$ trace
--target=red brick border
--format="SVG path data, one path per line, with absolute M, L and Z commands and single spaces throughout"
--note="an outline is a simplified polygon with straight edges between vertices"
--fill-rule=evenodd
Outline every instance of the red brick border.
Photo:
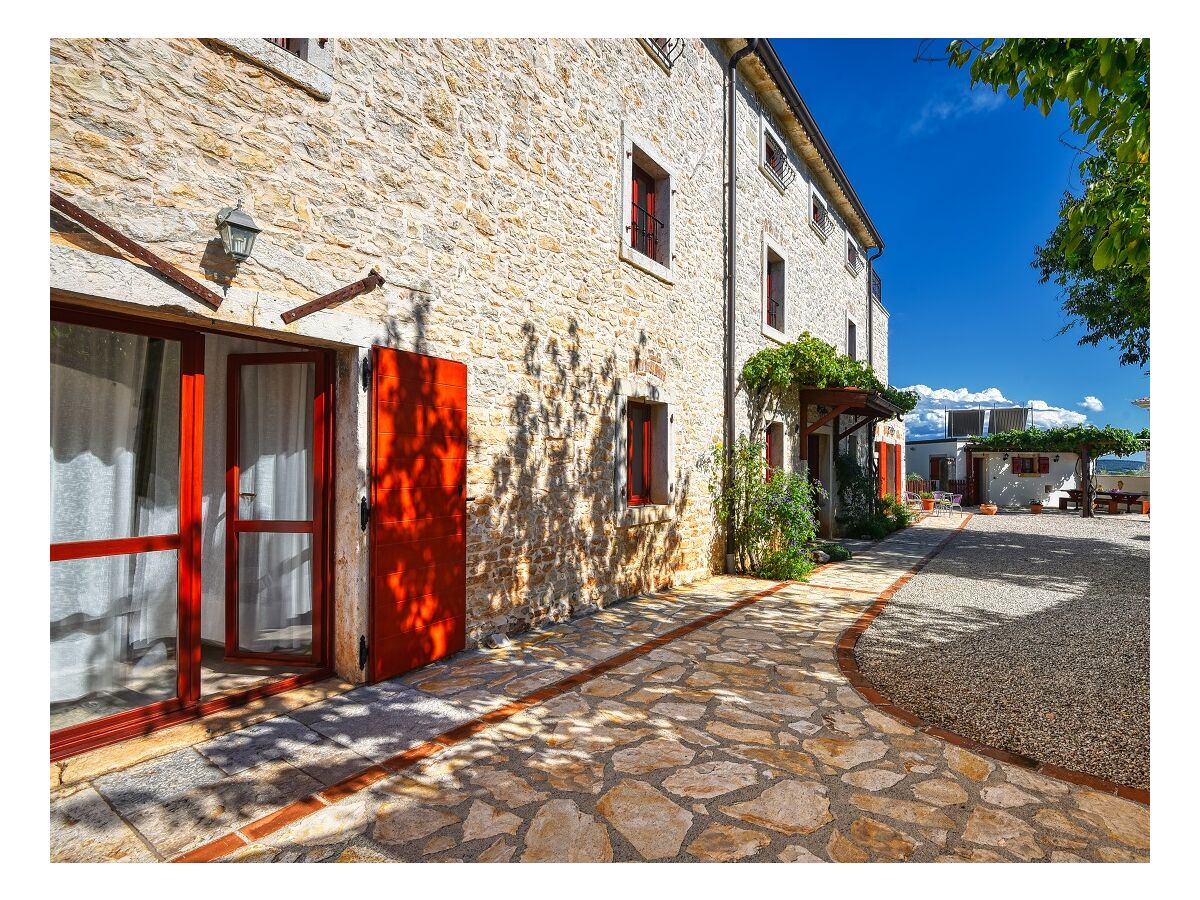
M 1043 775 L 1150 806 L 1149 789 L 1134 788 L 1094 776 L 1087 773 L 1039 761 L 1018 753 L 983 744 L 925 721 L 913 713 L 898 706 L 877 690 L 859 669 L 855 653 L 857 642 L 873 621 L 899 591 L 952 541 L 974 517 L 969 513 L 960 524 L 886 589 L 877 598 L 839 638 L 836 647 L 837 660 L 843 674 L 854 689 L 866 700 L 883 713 L 926 734 L 985 757 L 1007 764 L 1031 770 Z
M 300 799 L 201 846 L 172 858 L 170 862 L 205 862 L 214 861 L 317 811 L 364 790 L 374 784 L 450 747 L 462 742 L 491 726 L 505 721 L 525 709 L 543 703 L 607 673 L 673 641 L 706 627 L 795 583 L 783 581 L 744 597 L 721 609 L 700 617 L 655 637 L 649 641 L 594 664 L 514 700 L 370 767 L 320 791 Z M 835 564 L 828 563 L 815 568 L 811 574 L 815 574 Z

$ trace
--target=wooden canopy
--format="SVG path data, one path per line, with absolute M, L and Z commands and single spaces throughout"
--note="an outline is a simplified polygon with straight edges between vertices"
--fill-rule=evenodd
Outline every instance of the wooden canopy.
M 894 418 L 901 416 L 901 410 L 883 397 L 880 393 L 859 388 L 821 388 L 813 386 L 801 386 L 799 393 L 801 436 L 799 444 L 800 460 L 808 461 L 808 437 L 818 429 L 844 415 L 856 416 L 860 419 L 844 431 L 837 431 L 835 438 L 837 443 L 869 422 Z M 810 424 L 808 420 L 809 406 L 828 407 L 829 411 Z

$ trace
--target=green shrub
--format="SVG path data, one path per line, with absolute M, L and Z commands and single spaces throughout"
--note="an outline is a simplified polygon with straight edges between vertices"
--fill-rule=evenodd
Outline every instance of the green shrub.
M 852 558 L 852 552 L 844 546 L 838 543 L 822 543 L 817 548 L 827 554 L 832 562 L 840 562 L 848 560 Z
M 803 475 L 775 469 L 767 479 L 764 446 L 743 436 L 739 437 L 734 449 L 732 470 L 726 474 L 723 449 L 718 445 L 714 450 L 710 487 L 721 523 L 732 522 L 733 544 L 731 548 L 738 572 L 776 580 L 802 580 L 813 568 L 809 550 L 818 528 L 817 512 L 822 495 L 820 486 Z
M 912 524 L 914 517 L 912 510 L 904 503 L 889 495 L 885 500 L 885 512 L 891 519 L 894 525 L 894 530 L 906 528 Z

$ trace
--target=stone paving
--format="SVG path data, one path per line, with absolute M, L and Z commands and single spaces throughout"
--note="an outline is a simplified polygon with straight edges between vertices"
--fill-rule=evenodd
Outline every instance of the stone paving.
M 930 519 L 816 575 L 810 584 L 788 585 L 485 729 L 333 803 L 313 799 L 311 814 L 260 837 L 255 829 L 235 834 L 224 858 L 233 861 L 949 861 L 1148 861 L 1149 810 L 1139 804 L 986 759 L 909 728 L 867 704 L 844 680 L 834 655 L 838 636 L 885 589 L 947 536 L 954 519 Z M 637 600 L 528 636 L 502 650 L 468 652 L 386 684 L 366 687 L 51 796 L 52 859 L 169 859 L 222 838 L 277 809 L 511 701 L 775 586 L 750 579 L 715 578 L 693 588 Z

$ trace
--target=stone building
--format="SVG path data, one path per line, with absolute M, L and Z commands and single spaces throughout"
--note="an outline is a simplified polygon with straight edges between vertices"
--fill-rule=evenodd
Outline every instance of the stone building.
M 52 753 L 60 756 L 334 672 L 353 682 L 387 677 L 461 648 L 720 570 L 721 544 L 707 484 L 724 423 L 727 64 L 745 40 L 638 39 L 582 41 L 267 39 L 79 40 L 51 42 L 51 645 Z M 807 330 L 887 371 L 887 319 L 865 255 L 883 243 L 771 47 L 764 39 L 737 64 L 735 368 L 757 349 Z M 785 434 L 773 444 L 799 467 L 810 457 L 828 487 L 839 416 L 818 429 L 812 455 L 800 446 L 795 408 L 769 411 Z M 213 222 L 219 209 L 239 206 L 261 229 L 248 260 L 234 263 Z M 843 442 L 863 459 L 904 443 L 894 426 L 887 446 L 869 447 L 866 428 Z M 739 395 L 736 428 L 753 428 Z

